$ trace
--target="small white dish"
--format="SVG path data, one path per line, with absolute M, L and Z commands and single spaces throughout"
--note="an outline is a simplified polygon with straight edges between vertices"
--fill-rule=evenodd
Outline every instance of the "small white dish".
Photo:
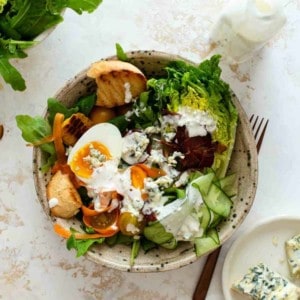
M 239 300 L 246 299 L 231 289 L 232 283 L 242 278 L 247 272 L 249 268 L 261 262 L 265 263 L 267 265 L 274 271 L 289 279 L 299 286 L 300 280 L 294 281 L 290 277 L 285 250 L 285 241 L 289 239 L 293 236 L 300 233 L 300 217 L 292 216 L 278 216 L 261 222 L 246 232 L 235 241 L 229 250 L 226 256 L 223 267 L 222 276 L 222 283 L 224 298 L 227 300 Z

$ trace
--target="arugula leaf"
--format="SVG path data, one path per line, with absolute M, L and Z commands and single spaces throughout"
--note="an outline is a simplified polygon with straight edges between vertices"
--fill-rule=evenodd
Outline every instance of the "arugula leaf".
M 96 100 L 96 94 L 90 94 L 92 95 L 85 96 L 80 98 L 75 105 L 77 108 L 78 106 L 78 111 L 88 116 L 92 109 L 95 104 Z
M 76 257 L 79 257 L 85 254 L 89 249 L 92 245 L 97 244 L 101 244 L 104 242 L 105 238 L 90 239 L 82 240 L 75 239 L 74 230 L 72 230 L 72 232 L 71 236 L 67 239 L 66 246 L 68 250 L 75 249 L 77 253 L 76 252 Z
M 19 72 L 9 61 L 10 59 L 15 58 L 25 58 L 27 55 L 23 51 L 23 49 L 33 44 L 31 42 L 27 42 L 12 40 L 6 40 L 0 37 L 0 75 L 2 76 L 6 83 L 10 84 L 14 90 L 22 91 L 26 89 L 25 81 L 22 76 Z
M 26 89 L 25 81 L 22 76 L 15 67 L 14 67 L 10 64 L 8 59 L 3 58 L 1 59 L 0 60 L 0 73 L 5 81 L 5 82 L 10 84 L 14 90 L 22 91 Z
M 130 258 L 130 266 L 133 266 L 134 264 L 135 259 L 138 255 L 140 249 L 141 243 L 139 239 L 134 239 L 132 244 Z
M 127 62 L 129 61 L 129 59 L 123 49 L 119 43 L 116 43 L 116 51 L 118 59 L 122 61 Z
M 81 14 L 85 11 L 89 13 L 93 12 L 102 2 L 102 0 L 68 0 L 67 4 L 67 8 L 68 7 L 72 9 L 79 14 Z
M 66 118 L 70 117 L 73 114 L 77 112 L 78 112 L 79 108 L 78 107 L 68 108 L 63 104 L 56 99 L 54 98 L 49 98 L 47 102 L 48 104 L 48 110 L 49 114 L 48 116 L 48 120 L 51 125 L 53 124 L 54 118 L 56 113 L 62 113 L 65 117 Z
M 23 1 L 12 1 L 11 11 L 15 13 L 6 15 L 11 27 L 18 31 L 24 40 L 32 40 L 46 30 L 54 26 L 63 21 L 63 17 L 58 14 L 53 14 L 46 9 L 47 0 L 42 0 L 38 1 L 32 0 L 27 0 Z M 10 15 L 14 15 L 11 18 Z
M 14 90 L 21 91 L 25 90 L 26 86 L 23 78 L 19 71 L 17 71 L 15 67 L 10 64 L 9 59 L 14 58 L 24 58 L 28 56 L 22 50 L 36 43 L 32 41 L 39 35 L 63 21 L 61 14 L 64 9 L 69 8 L 80 14 L 85 11 L 91 13 L 102 3 L 102 0 L 19 0 L 0 0 L 0 74 L 8 84 L 10 84 Z
M 0 13 L 2 13 L 5 5 L 7 4 L 7 0 L 0 0 Z
M 48 136 L 52 134 L 52 130 L 48 122 L 43 118 L 39 116 L 35 117 L 31 117 L 27 115 L 18 115 L 16 117 L 17 127 L 21 130 L 23 139 L 30 143 L 34 143 L 39 141 Z M 46 164 L 42 167 L 42 171 L 48 171 L 49 167 L 53 165 L 56 159 L 56 156 L 54 144 L 52 143 L 47 143 L 40 145 L 42 151 L 48 154 L 48 158 Z

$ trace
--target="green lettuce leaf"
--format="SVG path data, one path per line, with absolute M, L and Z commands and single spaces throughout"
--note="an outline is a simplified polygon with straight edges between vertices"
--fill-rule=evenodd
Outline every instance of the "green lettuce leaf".
M 76 105 L 76 107 L 68 108 L 63 104 L 56 99 L 54 98 L 48 98 L 47 102 L 48 108 L 48 120 L 51 125 L 53 124 L 54 118 L 56 113 L 60 113 L 64 115 L 66 117 L 64 118 L 69 118 L 72 114 L 76 113 L 80 110 L 79 109 Z
M 29 143 L 33 143 L 41 141 L 44 138 L 52 134 L 52 130 L 50 124 L 43 118 L 39 116 L 33 117 L 26 115 L 18 115 L 16 117 L 17 127 L 21 130 L 23 139 Z M 44 166 L 42 166 L 42 171 L 48 171 L 49 167 L 53 165 L 56 159 L 56 156 L 54 144 L 52 143 L 47 143 L 40 145 L 41 150 L 45 153 L 48 157 Z
M 116 51 L 118 59 L 122 61 L 127 62 L 129 61 L 129 59 L 123 49 L 119 43 L 116 43 Z
M 15 0 L 0 0 L 0 74 L 8 84 L 10 84 L 14 90 L 23 91 L 26 87 L 25 82 L 20 73 L 9 61 L 12 58 L 25 58 L 27 55 L 22 51 L 26 48 L 34 44 L 33 40 L 38 36 L 63 21 L 62 13 L 65 8 L 70 8 L 80 14 L 85 11 L 91 13 L 99 6 L 102 0 Z
M 102 0 L 68 0 L 67 3 L 67 7 L 71 8 L 72 9 L 79 14 L 82 14 L 82 12 L 86 12 L 91 13 L 102 3 Z
M 18 70 L 10 63 L 10 59 L 17 58 L 23 58 L 27 57 L 26 53 L 22 50 L 32 45 L 32 42 L 28 42 L 18 41 L 10 39 L 11 40 L 6 40 L 0 37 L 0 75 L 2 76 L 6 83 L 10 84 L 14 90 L 21 91 L 25 90 L 26 87 L 24 79 Z M 1 25 L 0 28 L 1 30 Z
M 72 235 L 67 239 L 66 246 L 68 250 L 75 249 L 76 251 L 76 257 L 79 257 L 85 254 L 87 254 L 86 253 L 92 245 L 97 244 L 101 244 L 104 242 L 105 238 L 90 239 L 82 240 L 75 239 L 74 232 L 76 232 L 72 230 Z
M 2 13 L 5 5 L 7 4 L 7 0 L 0 0 L 0 13 Z
M 167 74 L 167 78 L 151 79 L 148 82 L 149 89 L 146 110 L 142 111 L 141 118 L 134 118 L 138 123 L 147 122 L 148 118 L 144 116 L 148 109 L 157 117 L 162 113 L 162 108 L 167 106 L 170 111 L 177 112 L 180 106 L 187 106 L 196 110 L 207 111 L 216 122 L 217 128 L 212 136 L 213 140 L 218 142 L 227 149 L 220 154 L 216 152 L 213 167 L 219 177 L 225 176 L 234 145 L 238 114 L 236 109 L 232 102 L 230 86 L 221 79 L 221 68 L 219 67 L 220 55 L 214 55 L 209 59 L 204 61 L 198 66 L 190 65 L 182 61 L 175 61 L 170 63 L 166 68 Z M 137 105 L 142 107 L 137 101 Z

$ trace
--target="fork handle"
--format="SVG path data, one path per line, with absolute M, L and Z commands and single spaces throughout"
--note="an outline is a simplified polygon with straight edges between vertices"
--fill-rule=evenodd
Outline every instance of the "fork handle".
M 208 291 L 212 276 L 213 276 L 214 270 L 221 250 L 221 246 L 208 255 L 207 259 L 205 263 L 200 277 L 194 292 L 193 299 L 194 300 L 204 300 Z

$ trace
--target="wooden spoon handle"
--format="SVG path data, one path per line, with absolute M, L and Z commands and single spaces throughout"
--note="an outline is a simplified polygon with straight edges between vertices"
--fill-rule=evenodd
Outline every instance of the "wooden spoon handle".
M 200 277 L 194 292 L 193 299 L 194 300 L 204 300 L 208 291 L 212 276 L 213 276 L 214 270 L 221 250 L 221 246 L 208 255 L 207 259 L 205 263 Z

